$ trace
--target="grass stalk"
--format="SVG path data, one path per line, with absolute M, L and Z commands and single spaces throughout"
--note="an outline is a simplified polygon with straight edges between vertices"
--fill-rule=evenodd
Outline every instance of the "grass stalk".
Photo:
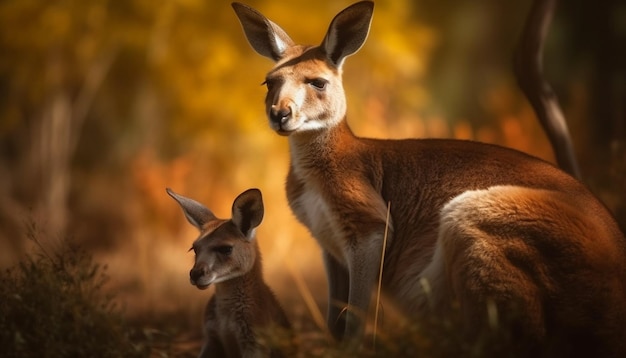
M 328 333 L 326 328 L 325 321 L 321 312 L 315 301 L 311 292 L 299 271 L 294 267 L 289 258 L 288 257 L 285 261 L 288 270 L 291 276 L 296 284 L 298 291 L 300 295 L 303 299 L 311 315 L 313 320 L 318 327 L 324 332 Z
M 378 281 L 376 298 L 375 315 L 374 320 L 373 343 L 373 347 L 376 348 L 376 340 L 378 320 L 379 314 L 382 279 L 384 263 L 386 248 L 388 233 L 390 214 L 390 207 L 391 203 L 389 201 L 388 203 L 385 230 L 382 247 Z

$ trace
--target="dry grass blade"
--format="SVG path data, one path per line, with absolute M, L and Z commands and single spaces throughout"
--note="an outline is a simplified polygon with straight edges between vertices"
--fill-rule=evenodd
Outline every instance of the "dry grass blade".
M 384 261 L 388 234 L 390 211 L 390 207 L 391 203 L 388 202 L 385 231 L 384 235 L 382 248 L 381 253 L 381 259 L 380 263 L 378 283 L 377 287 L 376 302 L 374 322 L 373 341 L 373 346 L 375 349 L 376 343 L 376 339 L 378 320 L 380 303 L 380 299 L 382 280 Z
M 287 268 L 297 287 L 299 293 L 303 299 L 311 315 L 313 320 L 318 327 L 327 334 L 327 332 L 325 321 L 321 312 L 315 301 L 311 292 L 304 280 L 299 271 L 294 268 L 290 260 L 286 259 L 285 261 Z

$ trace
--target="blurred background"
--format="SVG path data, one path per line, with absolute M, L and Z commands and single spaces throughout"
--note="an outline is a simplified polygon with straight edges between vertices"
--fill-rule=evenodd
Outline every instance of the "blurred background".
M 324 311 L 325 281 L 318 246 L 290 212 L 283 189 L 288 165 L 288 141 L 269 130 L 263 107 L 265 73 L 273 66 L 270 60 L 258 56 L 248 45 L 228 0 L 0 0 L 0 268 L 14 266 L 29 249 L 27 231 L 35 227 L 52 246 L 56 240 L 71 236 L 108 267 L 109 287 L 131 318 L 144 322 L 169 320 L 199 332 L 200 313 L 211 291 L 198 291 L 187 281 L 194 254 L 187 252 L 197 233 L 186 221 L 176 203 L 164 193 L 166 187 L 205 203 L 218 217 L 229 218 L 232 200 L 246 188 L 257 187 L 264 193 L 266 216 L 258 232 L 267 280 L 293 316 L 315 317 L 305 301 L 309 293 Z M 370 36 L 360 52 L 346 60 L 344 78 L 348 101 L 348 121 L 357 135 L 385 138 L 436 137 L 473 139 L 504 145 L 553 161 L 553 153 L 527 101 L 517 87 L 511 70 L 512 55 L 531 1 L 377 0 Z M 551 26 L 544 53 L 545 75 L 557 93 L 568 122 L 585 183 L 598 195 L 626 229 L 626 3 L 618 0 L 595 1 L 562 1 Z M 248 2 L 286 30 L 297 43 L 319 44 L 333 16 L 353 1 L 274 1 L 250 0 Z

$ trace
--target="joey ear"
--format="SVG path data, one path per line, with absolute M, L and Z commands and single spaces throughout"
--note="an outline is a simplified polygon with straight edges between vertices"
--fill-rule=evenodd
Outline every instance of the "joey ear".
M 269 58 L 276 62 L 280 60 L 287 48 L 294 45 L 293 40 L 277 25 L 268 19 L 256 10 L 246 5 L 235 2 L 231 4 L 235 12 L 239 19 L 245 34 L 248 41 L 255 51 L 261 55 Z
M 261 223 L 264 215 L 264 208 L 262 198 L 261 191 L 257 189 L 249 189 L 242 193 L 234 200 L 232 208 L 232 221 L 247 238 L 251 238 L 251 234 L 256 227 Z
M 182 209 L 188 221 L 194 226 L 200 230 L 202 230 L 203 225 L 212 220 L 216 219 L 215 215 L 207 208 L 202 204 L 194 200 L 175 193 L 169 188 L 166 188 L 166 192 L 174 199 L 178 202 Z
M 328 59 L 334 65 L 339 68 L 346 57 L 358 51 L 365 41 L 368 35 L 373 13 L 374 3 L 371 1 L 361 1 L 348 7 L 335 16 L 331 23 L 323 41 L 321 47 L 325 52 Z

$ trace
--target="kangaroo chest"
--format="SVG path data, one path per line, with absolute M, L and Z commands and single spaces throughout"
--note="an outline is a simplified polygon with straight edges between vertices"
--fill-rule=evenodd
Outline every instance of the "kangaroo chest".
M 215 312 L 212 319 L 207 322 L 207 331 L 212 333 L 218 337 L 228 356 L 241 356 L 241 350 L 248 346 L 255 346 L 255 336 L 253 328 L 250 324 L 253 317 L 259 315 L 251 310 L 252 305 L 249 297 L 233 296 L 223 300 L 216 298 Z
M 340 227 L 336 221 L 337 216 L 334 212 L 333 204 L 324 198 L 323 194 L 315 186 L 296 177 L 294 173 L 290 173 L 287 182 L 287 195 L 290 207 L 299 221 L 307 227 L 312 235 L 323 249 L 328 252 L 340 262 L 346 264 L 346 259 L 343 238 Z

